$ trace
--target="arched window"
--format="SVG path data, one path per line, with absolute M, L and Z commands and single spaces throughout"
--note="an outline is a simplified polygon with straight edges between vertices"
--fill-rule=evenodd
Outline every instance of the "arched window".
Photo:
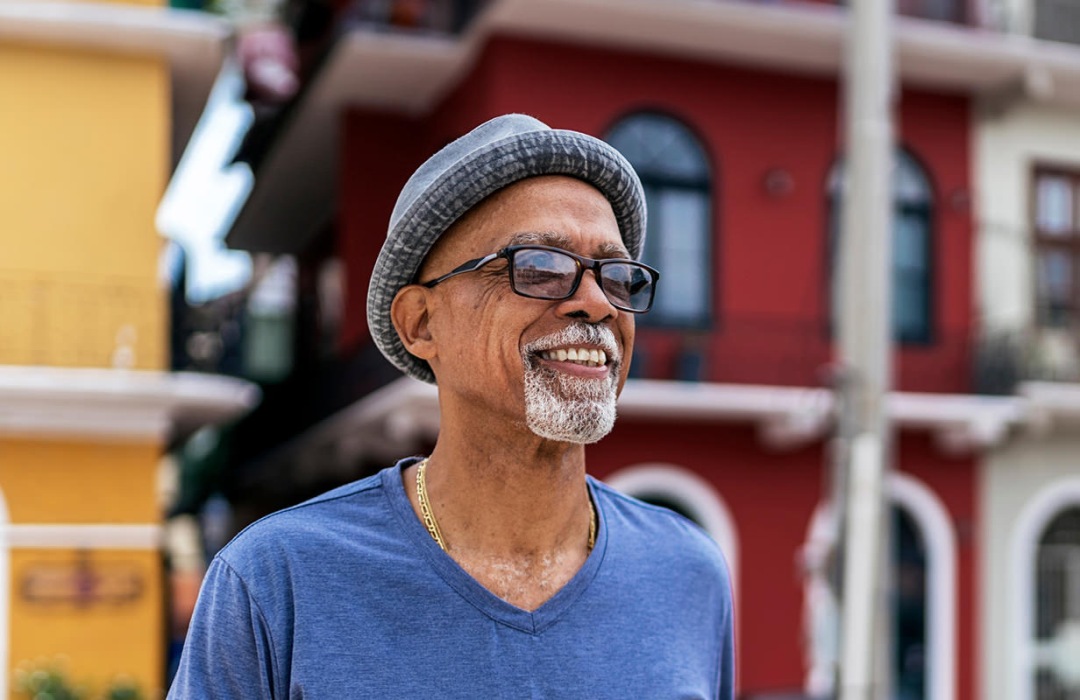
M 1080 477 L 1067 477 L 1045 484 L 1041 490 L 1029 499 L 1017 517 L 1012 537 L 1010 562 L 1012 603 L 1015 625 L 1009 637 L 1012 644 L 1008 698 L 1012 700 L 1071 700 L 1080 694 L 1080 654 L 1075 653 L 1080 644 Z
M 662 276 L 652 310 L 640 320 L 646 324 L 701 328 L 709 323 L 712 305 L 711 206 L 711 179 L 709 163 L 700 142 L 685 125 L 669 116 L 643 111 L 622 118 L 607 133 L 606 140 L 623 154 L 635 168 L 643 184 L 648 208 L 648 226 L 643 260 L 660 270 Z
M 1060 512 L 1049 524 L 1040 538 L 1036 554 L 1035 634 L 1035 670 L 1034 679 L 1036 700 L 1064 700 L 1080 696 L 1080 656 L 1075 655 L 1080 643 L 1080 506 L 1074 506 Z
M 926 485 L 905 473 L 893 473 L 887 481 L 887 495 L 891 504 L 894 580 L 892 603 L 893 626 L 891 672 L 894 689 L 891 697 L 901 700 L 950 700 L 956 696 L 956 544 L 948 509 Z M 813 696 L 833 696 L 840 651 L 839 632 L 840 601 L 836 593 L 833 566 L 839 548 L 836 514 L 829 504 L 821 504 L 812 517 L 802 555 L 806 572 L 804 584 L 804 631 L 807 655 L 806 692 Z
M 926 700 L 927 634 L 927 559 L 925 542 L 912 515 L 901 507 L 892 506 L 893 578 L 892 602 L 893 610 L 893 653 L 892 674 L 896 697 L 905 700 Z
M 900 148 L 895 155 L 895 164 L 892 182 L 893 205 L 892 286 L 892 323 L 894 340 L 904 343 L 928 343 L 931 339 L 932 315 L 931 292 L 931 227 L 933 204 L 933 192 L 925 169 L 906 151 Z M 844 164 L 839 160 L 830 173 L 828 185 L 831 262 L 834 272 L 839 270 L 836 244 L 841 216 L 841 187 L 844 176 Z M 833 274 L 833 312 L 837 307 L 835 301 L 837 274 Z

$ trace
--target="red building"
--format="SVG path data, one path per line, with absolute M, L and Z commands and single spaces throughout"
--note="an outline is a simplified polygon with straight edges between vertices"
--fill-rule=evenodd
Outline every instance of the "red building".
M 843 172 L 838 79 L 845 12 L 828 4 L 505 1 L 455 21 L 456 34 L 351 23 L 308 74 L 305 89 L 246 149 L 257 176 L 254 190 L 228 236 L 229 246 L 299 259 L 296 364 L 292 377 L 269 391 L 263 407 L 238 431 L 238 490 L 263 493 L 263 509 L 333 482 L 362 475 L 429 444 L 438 430 L 433 389 L 400 379 L 372 349 L 365 316 L 366 285 L 397 195 L 410 173 L 432 152 L 484 120 L 506 112 L 525 112 L 553 125 L 605 137 L 624 152 L 640 173 L 650 202 L 647 260 L 663 272 L 655 310 L 639 321 L 637 349 L 615 432 L 588 452 L 591 472 L 637 495 L 678 509 L 708 529 L 726 549 L 736 581 L 739 689 L 744 698 L 781 698 L 828 692 L 836 643 L 829 575 L 835 541 L 829 515 L 834 364 L 830 313 L 833 237 Z M 962 38 L 969 28 L 907 18 L 898 27 L 901 87 L 896 136 L 894 284 L 895 388 L 888 407 L 896 429 L 891 497 L 894 508 L 894 672 L 898 698 L 976 698 L 979 654 L 975 449 L 996 439 L 1009 417 L 1007 404 L 972 394 L 971 78 L 980 58 L 947 61 L 925 50 L 942 34 Z M 342 315 L 326 290 L 344 269 Z

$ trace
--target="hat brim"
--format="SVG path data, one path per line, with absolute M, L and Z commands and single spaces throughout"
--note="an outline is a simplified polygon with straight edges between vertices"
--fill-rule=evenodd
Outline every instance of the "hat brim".
M 629 163 L 611 146 L 595 138 L 574 131 L 543 129 L 514 135 L 495 141 L 467 154 L 433 181 L 393 224 L 375 264 L 369 286 L 367 310 L 369 327 L 374 341 L 385 356 L 407 375 L 434 384 L 435 378 L 429 365 L 406 350 L 391 320 L 391 305 L 398 292 L 413 282 L 424 259 L 440 236 L 458 219 L 488 196 L 509 185 L 527 178 L 545 175 L 562 175 L 578 178 L 596 187 L 610 202 L 625 245 L 635 259 L 640 256 L 645 234 L 645 201 L 640 182 Z

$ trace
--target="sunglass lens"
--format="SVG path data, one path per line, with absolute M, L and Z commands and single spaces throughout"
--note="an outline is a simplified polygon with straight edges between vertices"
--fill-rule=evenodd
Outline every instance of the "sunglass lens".
M 517 291 L 537 298 L 556 299 L 566 298 L 573 286 L 577 273 L 577 263 L 573 258 L 554 251 L 527 249 L 514 252 L 512 271 L 514 287 Z

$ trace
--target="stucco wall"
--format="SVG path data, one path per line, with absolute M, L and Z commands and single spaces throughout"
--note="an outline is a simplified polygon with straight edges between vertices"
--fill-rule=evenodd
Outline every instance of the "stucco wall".
M 1031 250 L 1032 178 L 1033 168 L 1040 164 L 1080 168 L 1080 124 L 1074 112 L 1031 105 L 1020 105 L 1005 109 L 981 109 L 973 135 L 975 198 L 977 312 L 989 328 L 1017 330 L 1031 326 L 1034 310 L 1034 282 Z

